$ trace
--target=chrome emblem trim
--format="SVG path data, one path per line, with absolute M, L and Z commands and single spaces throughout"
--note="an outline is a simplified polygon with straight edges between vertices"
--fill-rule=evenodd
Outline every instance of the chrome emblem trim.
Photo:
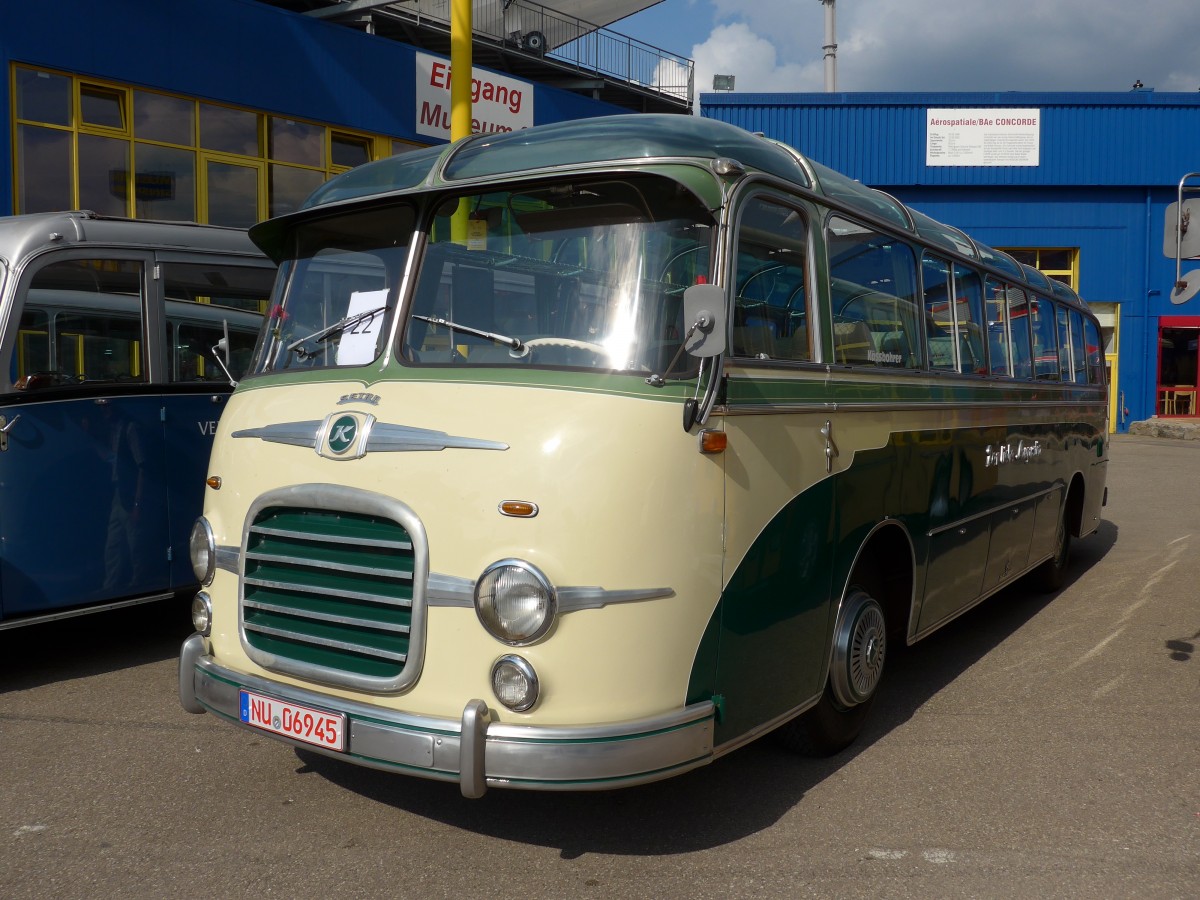
M 332 413 L 321 421 L 281 423 L 232 432 L 232 438 L 257 438 L 263 441 L 305 447 L 316 450 L 324 458 L 341 460 L 358 458 L 368 452 L 440 451 L 445 449 L 508 450 L 510 445 L 503 442 L 453 435 L 430 429 L 378 422 L 372 414 L 349 411 Z M 355 422 L 355 433 L 351 438 L 346 426 L 346 418 Z

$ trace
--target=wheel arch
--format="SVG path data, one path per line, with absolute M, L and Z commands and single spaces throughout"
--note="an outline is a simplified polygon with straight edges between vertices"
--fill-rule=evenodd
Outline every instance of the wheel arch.
M 887 623 L 889 639 L 900 644 L 906 642 L 914 609 L 914 595 L 916 576 L 916 551 L 908 530 L 900 520 L 888 519 L 877 523 L 860 544 L 849 567 L 831 624 L 836 622 L 851 588 L 857 585 L 867 591 L 883 608 Z

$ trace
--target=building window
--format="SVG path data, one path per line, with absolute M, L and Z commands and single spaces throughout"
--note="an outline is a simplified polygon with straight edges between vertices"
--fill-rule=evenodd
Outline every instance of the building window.
M 1038 269 L 1050 278 L 1061 282 L 1075 290 L 1078 282 L 1078 248 L 1000 248 L 1020 262 Z
M 107 215 L 191 221 L 246 227 L 264 218 L 293 211 L 325 180 L 351 167 L 415 147 L 386 136 L 335 130 L 321 123 L 268 115 L 259 111 L 14 65 L 15 213 L 26 213 L 81 208 Z

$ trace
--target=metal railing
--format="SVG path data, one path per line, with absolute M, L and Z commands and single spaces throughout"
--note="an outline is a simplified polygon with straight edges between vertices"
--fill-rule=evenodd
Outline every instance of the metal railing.
M 690 105 L 693 98 L 694 64 L 692 60 L 585 21 L 525 0 L 475 0 L 473 7 L 473 28 L 476 40 L 485 39 L 541 56 L 580 72 L 610 77 L 652 92 L 675 98 Z M 420 24 L 434 24 L 449 29 L 451 0 L 411 0 L 386 6 L 388 14 Z

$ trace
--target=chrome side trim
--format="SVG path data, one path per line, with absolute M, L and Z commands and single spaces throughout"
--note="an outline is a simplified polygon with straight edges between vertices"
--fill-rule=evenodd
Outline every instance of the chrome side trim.
M 215 567 L 235 575 L 239 574 L 240 556 L 240 548 L 235 546 L 221 545 L 215 546 Z
M 1065 482 L 1059 480 L 1049 487 L 1033 493 L 1001 503 L 977 513 L 931 529 L 926 532 L 926 537 L 932 537 L 947 531 L 952 530 L 980 519 L 990 517 L 1010 507 L 1027 503 L 1045 496 L 1065 489 Z
M 315 449 L 318 443 L 321 421 L 306 421 L 304 422 L 283 423 L 236 431 L 230 435 L 234 438 L 258 438 L 264 441 L 310 448 Z
M 707 764 L 713 757 L 714 706 L 709 700 L 657 716 L 611 724 L 548 727 L 501 723 L 481 699 L 468 700 L 459 719 L 419 716 L 336 697 L 235 671 L 214 662 L 197 634 L 183 644 L 180 660 L 180 696 L 185 710 L 208 710 L 240 726 L 307 750 L 365 766 L 446 781 L 458 781 L 465 796 L 480 796 L 487 787 L 548 790 L 599 790 L 652 782 Z M 346 754 L 323 750 L 242 724 L 239 713 L 239 692 L 243 690 L 347 715 L 348 747 Z
M 400 425 L 377 423 L 372 430 L 366 444 L 366 451 L 372 452 L 439 451 L 445 449 L 474 449 L 503 451 L 509 449 L 508 443 L 458 436 L 451 436 L 443 432 Z
M 438 451 L 448 449 L 508 450 L 510 445 L 502 442 L 450 435 L 444 432 L 401 425 L 373 422 L 361 452 Z M 232 432 L 232 438 L 257 438 L 264 441 L 316 449 L 319 445 L 322 421 L 302 421 L 304 422 L 281 423 Z
M 597 586 L 557 587 L 558 613 L 563 613 L 587 609 L 598 609 L 611 604 L 633 602 L 675 596 L 674 590 L 668 587 L 634 589 L 608 590 Z M 475 580 L 432 572 L 429 576 L 426 597 L 429 607 L 473 608 Z
M 150 603 L 168 599 L 175 595 L 171 593 L 163 593 L 112 602 L 36 615 L 5 620 L 0 620 L 0 631 L 31 625 L 38 624 Z

